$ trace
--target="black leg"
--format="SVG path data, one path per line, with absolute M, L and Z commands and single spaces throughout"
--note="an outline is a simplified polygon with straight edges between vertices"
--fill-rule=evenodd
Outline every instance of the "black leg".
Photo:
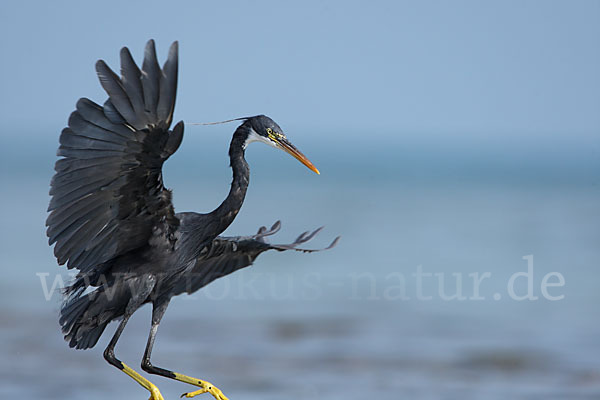
M 131 314 L 124 316 L 110 342 L 104 352 L 104 357 L 109 363 L 125 373 L 150 392 L 151 395 L 150 400 L 164 400 L 159 390 L 155 385 L 115 357 L 114 350 L 115 346 L 130 317 Z
M 176 377 L 174 372 L 161 368 L 153 366 L 150 359 L 157 331 L 161 320 L 168 306 L 169 302 L 168 300 L 159 304 L 153 304 L 152 321 L 151 328 L 141 365 L 142 369 L 148 373 L 160 375 L 168 378 L 175 379 Z
M 147 344 L 142 361 L 141 366 L 143 370 L 149 373 L 159 375 L 193 385 L 202 388 L 199 390 L 183 394 L 182 397 L 193 397 L 199 394 L 208 392 L 217 400 L 229 400 L 217 387 L 206 381 L 194 378 L 178 373 L 166 369 L 153 366 L 150 359 L 158 327 L 168 305 L 168 301 L 158 303 L 153 303 L 152 323 Z

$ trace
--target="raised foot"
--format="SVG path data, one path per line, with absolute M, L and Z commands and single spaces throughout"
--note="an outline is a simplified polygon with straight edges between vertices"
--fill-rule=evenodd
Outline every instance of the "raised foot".
M 204 381 L 200 381 L 200 385 L 201 389 L 192 392 L 188 392 L 181 395 L 181 397 L 191 398 L 204 393 L 209 393 L 217 400 L 228 400 L 228 398 L 224 395 L 220 389 L 213 385 L 209 382 Z
M 152 386 L 147 390 L 149 390 L 151 395 L 150 396 L 149 400 L 164 400 L 164 399 L 159 390 L 156 386 L 152 384 Z

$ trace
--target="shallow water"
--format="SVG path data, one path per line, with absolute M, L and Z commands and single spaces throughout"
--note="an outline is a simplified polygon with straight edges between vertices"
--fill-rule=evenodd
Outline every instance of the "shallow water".
M 599 187 L 593 178 L 567 179 L 556 174 L 527 176 L 504 164 L 493 170 L 465 167 L 433 173 L 395 175 L 384 171 L 386 163 L 374 155 L 375 170 L 324 161 L 323 176 L 316 180 L 291 167 L 273 171 L 258 162 L 245 206 L 228 234 L 247 234 L 282 217 L 283 227 L 276 240 L 292 240 L 300 231 L 326 224 L 314 246 L 326 245 L 337 233 L 343 236 L 338 248 L 320 254 L 282 253 L 261 255 L 254 266 L 219 281 L 193 295 L 174 299 L 160 328 L 154 354 L 154 364 L 212 381 L 232 399 L 365 398 L 464 399 L 591 399 L 600 397 L 600 332 L 598 279 L 600 226 Z M 65 269 L 56 266 L 43 229 L 50 171 L 51 158 L 39 162 L 41 172 L 3 173 L 3 187 L 11 188 L 13 195 L 3 197 L 2 228 L 3 276 L 0 293 L 1 344 L 0 393 L 5 398 L 72 399 L 147 398 L 147 392 L 103 361 L 101 352 L 111 336 L 105 333 L 94 350 L 71 351 L 62 339 L 56 318 L 61 298 L 53 291 L 46 301 L 42 281 L 50 286 L 59 272 L 66 278 Z M 207 180 L 210 189 L 199 190 L 184 163 L 169 166 L 167 183 L 174 188 L 177 209 L 211 209 L 226 192 L 229 179 L 225 161 L 222 168 Z M 149 327 L 150 310 L 147 306 L 134 315 L 117 349 L 119 358 L 138 368 Z M 507 286 L 513 274 L 528 271 L 528 256 L 532 254 L 532 294 L 537 300 L 513 300 Z M 193 388 L 155 376 L 154 380 L 167 400 Z M 545 275 L 558 272 L 564 279 L 564 286 L 547 287 L 546 297 L 541 287 Z M 515 278 L 513 297 L 528 294 L 527 277 Z M 480 277 L 488 273 L 475 293 L 472 273 Z M 409 170 L 411 160 L 393 167 L 398 172 Z M 457 292 L 457 278 L 462 285 L 460 299 L 448 299 Z M 546 282 L 560 283 L 556 274 Z M 428 171 L 445 170 L 440 164 Z M 422 285 L 416 280 L 421 270 Z

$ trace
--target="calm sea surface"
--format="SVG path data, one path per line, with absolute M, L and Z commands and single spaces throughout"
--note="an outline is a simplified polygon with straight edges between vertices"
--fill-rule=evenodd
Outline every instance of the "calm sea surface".
M 315 177 L 284 156 L 267 156 L 269 149 L 249 155 L 253 173 L 247 201 L 228 234 L 246 234 L 282 218 L 282 231 L 271 240 L 287 242 L 306 229 L 327 225 L 313 245 L 325 247 L 334 236 L 343 235 L 337 249 L 317 254 L 289 253 L 263 254 L 252 267 L 216 282 L 194 295 L 174 299 L 160 328 L 153 363 L 215 383 L 232 399 L 476 399 L 600 399 L 600 290 L 600 190 L 597 163 L 561 172 L 560 166 L 547 172 L 533 161 L 515 165 L 499 156 L 490 161 L 481 155 L 442 162 L 422 161 L 414 155 L 400 162 L 390 152 L 353 160 L 345 154 L 310 153 L 323 174 Z M 0 281 L 0 394 L 2 398 L 51 399 L 147 399 L 147 392 L 103 360 L 102 353 L 116 325 L 111 325 L 95 349 L 84 351 L 70 350 L 60 335 L 57 318 L 61 298 L 52 286 L 68 278 L 64 267 L 57 268 L 43 231 L 53 157 L 45 155 L 17 172 L 5 164 L 2 171 L 2 277 Z M 217 167 L 207 173 L 208 162 L 187 155 L 167 166 L 166 184 L 174 189 L 176 210 L 211 210 L 226 194 L 230 177 L 222 151 L 212 159 Z M 149 327 L 150 307 L 139 310 L 130 322 L 116 351 L 120 359 L 138 368 Z M 194 388 L 159 377 L 152 377 L 168 400 Z

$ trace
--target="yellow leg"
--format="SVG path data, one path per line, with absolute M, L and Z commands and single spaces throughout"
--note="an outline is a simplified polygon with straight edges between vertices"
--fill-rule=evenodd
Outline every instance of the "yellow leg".
M 150 400 L 164 400 L 164 399 L 159 390 L 154 384 L 142 376 L 137 372 L 125 364 L 121 362 L 122 367 L 122 371 L 125 373 L 150 392 Z
M 185 375 L 174 372 L 173 374 L 175 375 L 173 379 L 196 386 L 201 388 L 199 390 L 182 394 L 181 397 L 191 398 L 203 393 L 209 393 L 217 400 L 228 400 L 228 398 L 224 395 L 220 389 L 213 385 L 209 382 L 190 377 Z

